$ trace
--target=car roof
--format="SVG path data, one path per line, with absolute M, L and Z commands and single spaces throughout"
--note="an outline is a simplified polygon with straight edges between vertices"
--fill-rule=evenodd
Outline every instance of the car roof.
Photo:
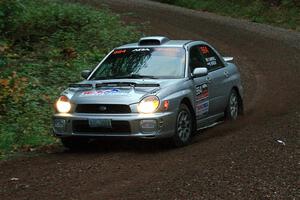
M 129 48 L 134 48 L 153 47 L 183 47 L 190 43 L 195 42 L 203 44 L 207 44 L 207 43 L 203 41 L 185 40 L 170 40 L 169 38 L 162 36 L 151 36 L 147 37 L 144 37 L 139 40 L 139 42 L 127 44 L 121 46 L 116 48 L 116 49 Z

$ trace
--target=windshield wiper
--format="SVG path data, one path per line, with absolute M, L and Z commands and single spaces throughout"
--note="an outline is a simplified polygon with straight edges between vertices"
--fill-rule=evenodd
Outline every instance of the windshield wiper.
M 90 80 L 102 80 L 112 79 L 116 78 L 112 76 L 107 76 L 105 77 L 94 77 Z
M 124 76 L 114 76 L 100 77 L 96 77 L 92 79 L 95 80 L 100 80 L 115 79 L 144 79 L 142 78 L 149 79 L 157 79 L 157 77 L 148 75 L 132 74 Z
M 157 79 L 157 77 L 149 75 L 132 74 L 124 76 L 117 76 L 113 78 L 120 79 L 128 79 L 126 78 L 131 79 L 138 79 L 142 78 L 153 79 Z

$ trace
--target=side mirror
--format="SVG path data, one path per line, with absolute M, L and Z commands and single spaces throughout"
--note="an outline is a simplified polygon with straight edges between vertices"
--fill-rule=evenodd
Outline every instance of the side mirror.
M 208 73 L 208 69 L 204 67 L 199 67 L 201 68 L 195 68 L 192 74 L 193 77 L 197 77 L 206 76 Z
M 91 73 L 91 70 L 83 70 L 81 73 L 82 78 L 87 79 Z
M 234 58 L 232 57 L 223 57 L 224 61 L 226 62 L 230 62 L 234 60 Z

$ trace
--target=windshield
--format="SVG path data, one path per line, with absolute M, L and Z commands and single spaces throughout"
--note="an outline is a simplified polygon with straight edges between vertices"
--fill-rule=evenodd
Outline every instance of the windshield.
M 136 48 L 118 49 L 112 52 L 93 74 L 90 79 L 94 80 L 109 79 L 136 78 L 163 79 L 181 78 L 184 77 L 185 61 L 185 52 L 183 48 L 164 48 L 161 47 L 157 48 Z

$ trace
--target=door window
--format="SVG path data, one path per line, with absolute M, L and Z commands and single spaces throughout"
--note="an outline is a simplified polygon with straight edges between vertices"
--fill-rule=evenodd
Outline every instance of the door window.
M 202 54 L 201 55 L 199 48 L 201 47 L 199 46 L 193 46 L 192 48 L 191 46 L 189 57 L 189 63 L 190 71 L 193 72 L 195 68 L 203 67 L 207 67 L 207 65 L 205 61 L 205 59 Z
M 203 57 L 205 62 L 205 66 L 207 67 L 209 72 L 216 70 L 220 68 L 224 67 L 224 65 L 220 58 L 219 57 L 215 52 L 215 51 L 208 46 L 206 45 L 201 45 L 199 46 L 199 50 L 201 53 L 202 57 Z

